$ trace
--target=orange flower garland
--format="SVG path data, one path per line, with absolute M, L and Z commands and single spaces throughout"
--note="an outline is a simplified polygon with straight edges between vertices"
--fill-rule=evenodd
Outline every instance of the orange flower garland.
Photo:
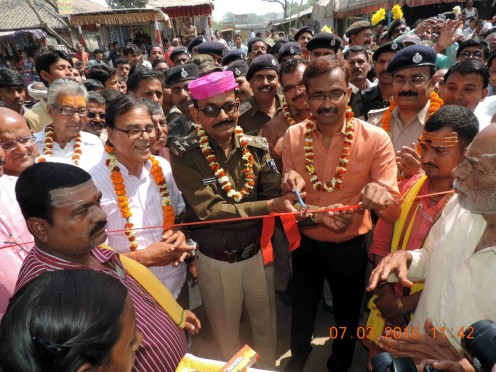
M 237 125 L 235 129 L 235 133 L 241 145 L 242 151 L 242 158 L 246 163 L 243 172 L 245 180 L 245 184 L 239 192 L 235 190 L 223 168 L 220 166 L 214 153 L 208 142 L 208 137 L 200 124 L 196 128 L 199 138 L 200 148 L 214 174 L 220 183 L 221 187 L 228 197 L 233 198 L 237 203 L 245 197 L 253 190 L 255 183 L 255 176 L 253 170 L 254 159 L 247 147 L 248 144 L 244 136 L 243 130 Z
M 44 155 L 38 154 L 36 161 L 39 162 L 46 162 L 46 158 L 44 156 L 48 156 L 49 157 L 53 155 L 53 144 L 54 128 L 52 124 L 45 126 L 45 130 L 44 151 L 43 149 Z M 80 158 L 82 154 L 81 146 L 82 142 L 81 134 L 79 133 L 76 137 L 74 148 L 74 153 L 72 157 L 73 163 L 77 166 L 79 162 Z
M 395 100 L 391 98 L 391 103 L 389 107 L 385 112 L 382 118 L 382 127 L 388 134 L 391 138 L 391 119 L 393 110 L 396 108 L 397 104 Z M 443 101 L 436 92 L 432 91 L 430 95 L 430 103 L 426 120 L 442 106 L 444 102 Z
M 292 118 L 290 110 L 287 104 L 284 104 L 282 109 L 284 117 L 286 118 L 286 120 L 290 126 L 296 124 L 296 121 Z
M 345 137 L 342 155 L 339 160 L 335 175 L 329 182 L 323 182 L 318 180 L 313 161 L 314 157 L 312 142 L 312 132 L 314 129 L 316 124 L 314 120 L 307 120 L 305 124 L 305 139 L 304 143 L 305 163 L 305 167 L 310 177 L 313 188 L 319 191 L 323 189 L 328 192 L 332 192 L 336 189 L 340 189 L 342 185 L 343 179 L 347 171 L 346 166 L 349 160 L 351 146 L 353 142 L 354 127 L 353 114 L 350 107 L 347 107 L 346 116 L 346 122 Z
M 111 178 L 117 198 L 118 204 L 123 218 L 126 219 L 125 229 L 125 233 L 130 243 L 130 250 L 135 251 L 138 247 L 136 241 L 136 237 L 133 230 L 134 224 L 129 221 L 132 215 L 129 205 L 129 200 L 127 196 L 123 178 L 119 168 L 117 159 L 113 151 L 113 147 L 109 145 L 105 145 L 105 150 L 109 155 L 106 164 L 109 168 L 111 172 Z M 151 173 L 154 180 L 159 190 L 161 197 L 161 201 L 163 213 L 163 228 L 166 232 L 167 227 L 174 224 L 175 214 L 173 206 L 171 204 L 169 192 L 167 188 L 165 177 L 158 161 L 151 155 L 150 160 L 152 164 Z

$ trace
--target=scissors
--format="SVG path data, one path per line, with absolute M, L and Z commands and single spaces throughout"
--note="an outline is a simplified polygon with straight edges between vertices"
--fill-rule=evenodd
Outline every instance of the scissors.
M 306 205 L 301 197 L 300 193 L 297 188 L 296 190 L 295 188 L 294 192 L 302 208 L 302 212 L 306 213 L 308 210 L 308 209 L 307 205 Z

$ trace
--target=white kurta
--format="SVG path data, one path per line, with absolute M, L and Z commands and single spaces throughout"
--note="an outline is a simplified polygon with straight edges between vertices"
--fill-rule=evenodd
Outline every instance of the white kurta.
M 81 169 L 88 170 L 100 162 L 104 149 L 103 145 L 99 137 L 81 130 L 82 143 L 81 144 L 81 151 L 82 151 L 78 165 Z M 74 154 L 74 147 L 76 139 L 73 139 L 62 149 L 59 144 L 54 141 L 53 143 L 52 156 L 46 158 L 47 160 L 56 162 L 60 157 L 61 162 L 73 164 L 72 157 Z M 43 130 L 35 134 L 35 139 L 38 151 L 41 155 L 44 155 L 44 148 L 45 132 Z
M 153 227 L 157 228 L 135 231 L 136 241 L 140 250 L 160 241 L 162 236 L 163 214 L 159 190 L 151 174 L 151 161 L 147 161 L 144 166 L 139 177 L 129 175 L 125 166 L 119 163 L 119 167 L 123 178 L 132 215 L 130 222 L 134 224 L 134 228 Z M 89 171 L 97 187 L 102 193 L 101 207 L 107 215 L 108 242 L 111 247 L 121 253 L 129 252 L 129 240 L 123 231 L 126 221 L 122 216 L 118 205 L 117 198 L 110 176 L 110 171 L 105 162 L 109 156 L 105 153 L 100 162 Z M 185 264 L 175 268 L 170 265 L 149 268 L 157 277 L 171 292 L 177 298 L 186 278 Z M 173 179 L 171 168 L 169 162 L 161 157 L 156 157 L 162 168 L 170 195 L 171 202 L 177 215 L 183 211 L 185 207 L 182 196 Z M 116 230 L 120 232 L 111 232 Z
M 456 195 L 446 206 L 441 217 L 431 229 L 424 249 L 411 251 L 413 258 L 408 274 L 408 278 L 413 281 L 420 281 L 425 279 L 425 285 L 411 325 L 424 332 L 424 322 L 431 317 L 436 328 L 445 327 L 445 335 L 457 349 L 461 350 L 459 333 L 477 321 L 485 319 L 496 321 L 496 292 L 494 288 L 496 281 L 496 247 L 490 247 L 474 253 L 477 246 L 486 227 L 486 222 L 481 215 L 471 213 L 460 206 Z

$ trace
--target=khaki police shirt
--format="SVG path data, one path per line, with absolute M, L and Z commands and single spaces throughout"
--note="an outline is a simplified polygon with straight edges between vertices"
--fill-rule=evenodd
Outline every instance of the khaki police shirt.
M 173 175 L 176 183 L 183 195 L 186 206 L 186 212 L 182 219 L 186 222 L 216 220 L 269 214 L 266 200 L 280 196 L 280 184 L 281 176 L 276 170 L 274 161 L 270 157 L 266 140 L 262 137 L 256 137 L 246 136 L 248 143 L 248 148 L 254 158 L 255 187 L 241 202 L 236 202 L 223 191 L 201 150 L 197 134 L 195 130 L 187 137 L 173 141 L 170 151 L 170 157 Z M 209 225 L 191 226 L 191 238 L 199 244 L 207 246 L 211 249 L 219 251 L 232 250 L 239 250 L 260 239 L 262 219 L 257 219 L 244 222 L 237 222 L 225 224 L 219 223 Z M 234 136 L 233 141 L 233 147 L 228 157 L 212 138 L 208 141 L 215 154 L 220 165 L 225 171 L 231 183 L 236 190 L 241 190 L 245 183 L 243 172 L 246 163 L 242 158 L 242 149 L 238 140 Z
M 239 112 L 240 114 L 238 124 L 243 130 L 247 135 L 252 135 L 256 136 L 260 134 L 260 131 L 266 123 L 273 118 L 261 111 L 254 96 L 252 96 L 240 105 Z M 282 110 L 283 100 L 280 95 L 275 94 L 276 104 L 276 112 L 274 116 L 280 111 Z

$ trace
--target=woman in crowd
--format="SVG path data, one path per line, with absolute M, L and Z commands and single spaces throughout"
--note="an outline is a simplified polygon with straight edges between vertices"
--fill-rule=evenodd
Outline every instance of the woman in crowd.
M 13 296 L 0 326 L 0 370 L 6 372 L 65 371 L 131 371 L 134 363 L 135 354 L 144 336 L 136 329 L 134 308 L 127 290 L 118 280 L 107 274 L 88 270 L 60 270 L 42 274 L 26 284 Z

